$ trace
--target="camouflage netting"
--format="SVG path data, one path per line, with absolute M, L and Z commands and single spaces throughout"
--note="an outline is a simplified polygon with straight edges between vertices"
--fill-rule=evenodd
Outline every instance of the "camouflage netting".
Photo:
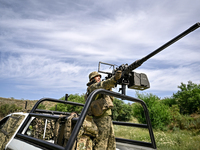
M 0 131 L 0 150 L 3 150 L 4 149 L 6 145 L 12 137 L 21 123 L 25 116 L 24 115 L 20 115 L 14 114 L 13 115 L 9 117 L 9 118 Z
M 29 129 L 30 133 L 28 135 L 39 139 L 46 140 L 50 140 L 54 138 L 54 134 L 53 131 L 55 126 L 55 122 L 52 120 L 40 118 L 35 118 L 31 123 L 29 127 Z M 45 121 L 46 123 L 46 128 L 45 137 L 44 135 Z

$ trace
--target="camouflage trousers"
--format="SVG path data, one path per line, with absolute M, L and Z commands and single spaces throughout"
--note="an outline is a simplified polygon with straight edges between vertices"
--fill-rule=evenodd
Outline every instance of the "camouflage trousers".
M 114 134 L 114 130 L 111 117 L 109 116 L 102 116 L 104 117 L 96 118 L 94 117 L 93 119 L 97 126 L 99 131 L 98 136 L 95 141 L 95 143 L 94 150 L 116 150 L 116 143 Z

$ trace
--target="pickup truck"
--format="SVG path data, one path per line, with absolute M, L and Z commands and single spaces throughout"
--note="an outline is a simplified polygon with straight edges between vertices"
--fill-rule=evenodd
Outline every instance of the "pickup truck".
M 120 138 L 116 137 L 116 150 L 151 150 L 156 149 L 156 145 L 149 115 L 148 110 L 146 104 L 142 100 L 114 92 L 101 89 L 99 89 L 92 92 L 87 99 L 86 103 L 82 104 L 73 102 L 60 100 L 49 98 L 42 98 L 37 102 L 29 113 L 19 112 L 10 114 L 3 118 L 0 122 L 0 150 L 39 150 L 43 149 L 54 150 L 71 150 L 73 146 L 87 113 L 87 111 L 91 103 L 93 98 L 98 94 L 106 94 L 114 97 L 133 102 L 139 103 L 143 106 L 147 124 L 139 124 L 124 122 L 113 121 L 113 124 L 116 125 L 133 127 L 147 129 L 149 132 L 151 142 L 147 142 L 139 141 L 128 139 Z M 44 101 L 48 101 L 58 103 L 62 103 L 68 105 L 80 106 L 84 108 L 83 109 L 77 118 L 72 119 L 74 126 L 73 131 L 72 129 L 71 135 L 65 147 L 53 142 L 54 140 L 46 138 L 45 134 L 47 129 L 47 124 L 50 120 L 57 121 L 60 115 L 65 115 L 64 119 L 67 119 L 70 114 L 69 112 L 51 111 L 47 110 L 37 109 L 39 105 Z M 32 131 L 31 127 L 33 122 L 36 118 L 46 120 L 43 128 L 42 135 L 42 139 L 31 136 L 31 131 Z

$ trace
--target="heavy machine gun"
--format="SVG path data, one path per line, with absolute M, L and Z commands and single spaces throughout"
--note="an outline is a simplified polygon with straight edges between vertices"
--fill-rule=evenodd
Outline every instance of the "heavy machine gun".
M 122 72 L 122 77 L 117 82 L 117 84 L 121 85 L 121 87 L 120 89 L 125 96 L 126 92 L 126 86 L 127 84 L 128 88 L 140 90 L 144 90 L 150 88 L 150 85 L 147 77 L 146 74 L 142 73 L 137 73 L 133 71 L 135 69 L 142 65 L 147 60 L 161 51 L 174 43 L 195 30 L 200 27 L 200 23 L 198 22 L 192 26 L 177 36 L 149 54 L 141 59 L 137 60 L 131 64 L 130 65 L 126 64 L 123 64 L 116 68 L 115 69 L 115 65 L 102 62 L 99 62 L 98 72 L 107 74 L 107 77 L 104 78 L 107 79 L 111 77 L 115 74 L 117 70 L 121 70 Z M 112 67 L 113 68 L 112 72 L 102 71 L 101 68 L 102 65 L 108 65 Z

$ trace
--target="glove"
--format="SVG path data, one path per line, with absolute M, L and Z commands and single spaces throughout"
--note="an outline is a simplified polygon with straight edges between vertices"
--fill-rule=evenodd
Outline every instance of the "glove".
M 122 71 L 121 70 L 117 70 L 117 71 L 114 78 L 115 80 L 116 81 L 120 79 L 122 74 Z

